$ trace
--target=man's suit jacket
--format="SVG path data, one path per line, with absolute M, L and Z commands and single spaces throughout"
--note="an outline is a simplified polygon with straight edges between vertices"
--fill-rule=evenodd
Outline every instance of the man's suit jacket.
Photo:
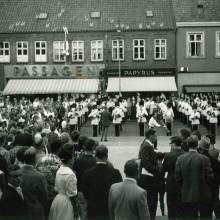
M 2 198 L 0 201 L 0 216 L 5 220 L 28 220 L 27 211 L 27 209 L 24 201 L 21 196 L 16 190 L 16 189 L 9 185 L 8 184 L 6 192 L 4 193 Z
M 153 174 L 151 176 L 145 175 L 141 175 L 140 177 L 139 184 L 142 188 L 146 189 L 147 188 L 153 188 L 151 187 L 158 189 L 159 185 L 159 177 L 160 173 L 157 161 L 157 154 L 154 150 L 154 148 L 152 144 L 147 140 L 144 140 L 144 141 L 141 145 L 139 153 L 140 165 L 140 169 L 141 171 L 144 169 L 151 174 Z
M 44 211 L 45 205 L 46 207 L 48 197 L 47 192 L 47 184 L 45 176 L 36 170 L 35 170 L 33 166 L 28 165 L 24 165 L 21 170 L 22 170 L 21 186 L 24 198 L 24 200 L 27 206 L 29 216 L 31 220 L 43 220 L 45 219 Z
M 72 169 L 76 171 L 77 183 L 77 187 L 78 191 L 82 192 L 82 177 L 84 172 L 89 169 L 95 166 L 96 164 L 96 159 L 94 155 L 90 154 L 86 154 L 84 153 L 78 158 L 76 160 Z
M 110 189 L 109 196 L 109 207 L 110 219 L 113 220 L 121 219 L 122 220 L 145 220 L 150 219 L 149 214 L 148 208 L 147 201 L 146 191 L 141 188 L 136 184 L 134 180 L 130 179 L 125 179 L 124 182 L 120 183 L 113 184 Z
M 108 218 L 109 215 L 108 210 L 108 198 L 109 190 L 112 184 L 123 181 L 120 172 L 116 169 L 113 168 L 106 164 L 100 163 L 101 164 L 96 164 L 96 166 L 84 172 L 83 179 L 83 192 L 87 202 L 88 218 L 93 217 L 93 218 L 98 217 L 103 217 L 104 219 Z
M 209 202 L 211 198 L 211 191 L 210 186 L 212 183 L 214 179 L 214 177 L 209 158 L 201 154 L 200 154 L 196 151 L 190 151 L 178 157 L 176 164 L 175 175 L 176 181 L 180 183 L 181 185 L 181 191 L 182 201 L 187 203 L 200 202 Z
M 166 181 L 166 192 L 169 194 L 181 194 L 181 191 L 180 184 L 177 183 L 175 179 L 175 169 L 177 158 L 180 156 L 184 153 L 182 149 L 174 149 L 174 150 L 166 154 L 162 165 L 162 173 L 165 174 L 166 172 L 168 173 Z
M 109 127 L 112 121 L 112 118 L 111 113 L 105 110 L 105 112 L 104 110 L 101 114 L 101 119 L 103 127 Z

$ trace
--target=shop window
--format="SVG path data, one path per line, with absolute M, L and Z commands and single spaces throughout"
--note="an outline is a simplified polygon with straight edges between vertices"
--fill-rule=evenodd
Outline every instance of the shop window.
M 91 42 L 91 61 L 103 61 L 103 40 L 94 40 L 92 41 Z
M 193 33 L 189 33 L 188 31 L 187 36 L 187 57 L 194 58 L 204 57 L 205 56 L 204 49 L 204 33 L 199 32 Z
M 84 61 L 84 41 L 72 41 L 72 61 L 75 62 L 80 62 Z
M 35 62 L 47 62 L 47 42 L 45 41 L 35 41 Z
M 112 40 L 112 60 L 114 61 L 118 61 L 120 57 L 120 60 L 124 60 L 124 40 Z
M 65 49 L 65 42 L 63 41 L 54 41 L 53 44 L 53 58 L 54 62 L 65 62 L 66 58 Z
M 154 59 L 157 60 L 163 60 L 167 59 L 167 46 L 166 39 L 155 39 L 154 42 Z
M 26 41 L 20 41 L 16 43 L 17 47 L 17 62 L 28 62 L 28 42 Z
M 3 63 L 9 63 L 10 61 L 10 43 L 8 42 L 0 42 L 0 62 Z
M 133 41 L 133 59 L 136 60 L 145 60 L 145 40 L 143 39 L 136 39 L 134 40 Z
M 216 56 L 219 57 L 220 57 L 220 31 L 216 32 Z

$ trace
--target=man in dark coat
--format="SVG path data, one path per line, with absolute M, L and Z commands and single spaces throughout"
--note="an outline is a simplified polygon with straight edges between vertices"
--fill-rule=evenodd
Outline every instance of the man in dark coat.
M 145 139 L 141 145 L 139 153 L 140 165 L 141 174 L 139 182 L 139 185 L 147 191 L 147 198 L 150 215 L 151 220 L 154 220 L 156 215 L 157 206 L 158 200 L 158 196 L 160 185 L 160 171 L 157 160 L 158 159 L 157 154 L 154 150 L 154 146 L 157 140 L 156 131 L 152 129 L 149 129 L 149 130 L 145 132 Z
M 112 117 L 110 112 L 108 110 L 106 106 L 105 105 L 104 110 L 101 114 L 102 130 L 101 140 L 102 142 L 104 137 L 104 141 L 107 141 L 108 130 L 110 125 L 112 121 Z
M 13 165 L 9 167 L 8 184 L 6 190 L 3 194 L 3 195 L 0 201 L 0 215 L 2 219 L 7 220 L 28 220 L 27 211 L 27 209 L 25 203 L 23 199 L 23 195 L 21 189 L 19 192 L 19 183 L 20 185 L 19 177 L 21 173 L 20 171 L 20 167 L 17 165 Z
M 210 214 L 214 211 L 215 213 L 216 219 L 220 219 L 220 209 L 219 194 L 220 176 L 220 163 L 218 159 L 211 157 L 209 153 L 210 145 L 210 139 L 207 137 L 203 137 L 199 143 L 199 145 L 198 152 L 206 156 L 210 159 L 211 165 L 212 171 L 213 169 L 214 179 L 212 186 L 211 184 L 212 198 L 212 202 L 209 207 L 211 213 Z
M 177 158 L 184 153 L 181 147 L 182 143 L 182 139 L 178 136 L 175 136 L 170 138 L 170 142 L 171 150 L 170 152 L 166 154 L 162 165 L 162 172 L 164 176 L 166 172 L 168 173 L 166 181 L 167 202 L 168 214 L 168 216 L 169 220 L 178 219 L 181 215 L 181 190 L 180 185 L 176 182 L 175 177 L 175 167 Z
M 189 149 L 189 152 L 185 153 L 178 157 L 176 164 L 175 175 L 176 181 L 181 184 L 182 209 L 184 219 L 198 219 L 198 213 L 200 213 L 200 218 L 211 219 L 210 213 L 207 209 L 210 203 L 212 198 L 211 191 L 211 185 L 214 179 L 214 177 L 209 158 L 197 152 L 198 142 L 198 137 L 192 134 L 187 141 Z
M 84 172 L 83 179 L 83 193 L 87 201 L 88 220 L 109 220 L 108 205 L 108 200 L 109 190 L 112 184 L 123 181 L 119 170 L 112 168 L 107 162 L 108 155 L 108 151 L 107 146 L 101 145 L 96 148 L 96 166 Z
M 39 172 L 34 168 L 35 162 L 36 150 L 32 147 L 26 151 L 24 155 L 24 161 L 25 163 L 21 170 L 21 186 L 24 198 L 24 200 L 27 206 L 28 215 L 30 220 L 45 220 L 45 209 L 47 202 L 48 195 L 47 194 L 47 184 L 45 176 Z
M 79 158 L 77 158 L 74 164 L 73 170 L 75 170 L 77 179 L 77 187 L 78 193 L 77 197 L 79 209 L 80 216 L 82 220 L 86 219 L 87 214 L 87 210 L 86 203 L 84 196 L 82 192 L 82 177 L 85 171 L 95 166 L 96 164 L 96 160 L 95 156 L 93 152 L 94 152 L 96 142 L 92 139 L 89 139 L 85 141 L 85 150 L 84 152 L 80 154 Z

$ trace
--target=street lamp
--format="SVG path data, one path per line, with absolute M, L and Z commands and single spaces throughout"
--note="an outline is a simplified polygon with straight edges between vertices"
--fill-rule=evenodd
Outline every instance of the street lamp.
M 64 26 L 63 29 L 65 37 L 64 35 L 65 40 L 64 38 L 65 42 L 64 43 L 64 52 L 63 53 L 65 57 L 65 64 L 67 61 L 67 56 L 69 56 L 69 44 L 67 40 L 67 36 L 69 32 L 68 31 L 67 27 Z
M 120 49 L 120 35 L 118 38 L 118 68 L 119 82 L 119 97 L 121 97 L 121 64 Z M 119 29 L 117 29 L 117 33 L 121 33 L 120 24 L 119 22 Z

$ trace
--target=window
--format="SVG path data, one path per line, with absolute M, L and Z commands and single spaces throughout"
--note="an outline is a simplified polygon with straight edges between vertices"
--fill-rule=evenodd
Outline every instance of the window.
M 144 60 L 145 58 L 145 40 L 143 39 L 137 39 L 133 40 L 133 59 L 136 60 Z
M 200 57 L 204 57 L 204 33 L 187 33 L 187 57 L 191 57 L 193 58 Z
M 95 40 L 91 41 L 91 61 L 103 61 L 103 41 L 101 40 Z
M 112 40 L 112 60 L 114 61 L 118 61 L 119 59 L 120 56 L 120 60 L 124 60 L 124 40 Z
M 157 60 L 162 60 L 167 59 L 167 48 L 166 39 L 155 39 L 154 42 L 154 59 Z
M 72 59 L 73 63 L 75 61 L 77 62 L 84 61 L 84 41 L 72 41 Z
M 53 43 L 53 57 L 55 62 L 64 62 L 66 60 L 65 51 L 65 42 L 63 41 L 56 41 L 54 42 Z
M 23 42 L 21 41 L 19 42 L 17 42 L 17 62 L 28 62 L 28 42 L 24 41 Z
M 216 56 L 219 57 L 220 57 L 220 31 L 218 32 L 216 32 Z
M 35 62 L 46 62 L 47 60 L 47 45 L 46 41 L 35 41 Z
M 10 43 L 8 42 L 0 42 L 0 62 L 10 62 Z

